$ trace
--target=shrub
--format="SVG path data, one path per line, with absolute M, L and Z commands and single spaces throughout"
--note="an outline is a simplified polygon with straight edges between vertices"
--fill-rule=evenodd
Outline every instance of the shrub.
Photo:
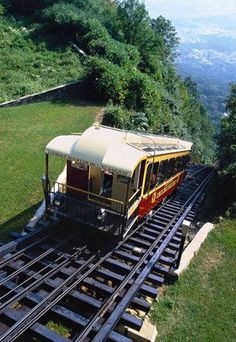
M 33 14 L 36 11 L 45 8 L 55 2 L 55 0 L 8 0 L 3 0 L 3 2 L 8 10 L 18 14 L 29 15 Z
M 138 111 L 140 110 L 142 111 L 149 112 L 155 110 L 157 110 L 160 104 L 160 93 L 158 92 L 157 83 L 147 75 L 137 70 L 133 70 L 129 73 L 128 90 L 128 94 L 125 103 L 128 107 Z
M 44 10 L 43 13 L 44 18 L 50 23 L 55 24 L 62 26 L 69 27 L 70 25 L 72 29 L 75 25 L 77 28 L 79 21 L 80 23 L 81 19 L 83 12 L 82 12 L 74 5 L 69 3 L 61 2 L 60 3 L 56 3 Z
M 128 128 L 130 124 L 131 112 L 126 109 L 123 108 L 123 107 L 110 103 L 106 108 L 104 114 L 103 120 L 103 124 L 108 126 L 115 127 L 122 129 L 126 129 Z
M 115 103 L 119 104 L 123 103 L 127 95 L 127 73 L 126 69 L 120 67 L 114 64 L 107 60 L 101 58 L 95 57 L 90 57 L 87 62 L 88 78 L 92 81 L 94 89 L 104 98 L 108 100 L 110 99 L 114 101 Z
M 3 5 L 0 4 L 0 16 L 2 16 L 4 12 L 5 8 L 4 9 Z
M 145 113 L 143 112 L 136 112 L 132 114 L 131 119 L 131 128 L 137 131 L 147 131 L 149 128 L 148 119 Z
M 109 60 L 110 61 L 115 64 L 124 65 L 131 65 L 135 66 L 139 63 L 140 59 L 138 51 L 134 46 L 122 43 L 112 38 L 111 37 L 108 32 L 102 24 L 96 19 L 92 19 L 87 21 L 87 26 L 86 28 L 87 32 L 82 39 L 83 45 L 87 50 L 88 53 L 94 55 L 98 55 Z

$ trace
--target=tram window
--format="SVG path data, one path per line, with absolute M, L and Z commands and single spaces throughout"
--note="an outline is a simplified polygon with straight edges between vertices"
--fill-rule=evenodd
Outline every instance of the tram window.
M 144 172 L 145 168 L 146 160 L 143 160 L 141 163 L 140 175 L 139 178 L 138 188 L 139 188 L 141 187 L 143 182 Z
M 181 172 L 183 169 L 183 162 L 182 157 L 178 157 L 178 172 Z
M 182 158 L 181 156 L 182 163 L 181 167 L 182 166 L 181 172 L 182 171 L 184 171 L 185 167 L 186 169 L 185 160 L 185 156 L 183 156 Z
M 173 171 L 173 175 L 176 175 L 178 172 L 178 158 L 174 158 L 176 159 L 173 159 L 174 166 Z
M 145 182 L 144 191 L 145 195 L 148 191 L 149 189 L 149 184 L 151 173 L 152 168 L 152 164 L 149 164 L 147 169 Z
M 187 165 L 187 160 L 185 155 L 183 158 L 183 170 L 185 170 Z
M 168 167 L 168 178 L 171 178 L 174 174 L 174 167 L 175 159 L 173 158 L 169 160 Z
M 113 175 L 109 173 L 104 173 L 103 184 L 100 192 L 100 196 L 109 197 L 111 197 L 112 191 L 112 185 L 113 179 Z
M 160 160 L 159 165 L 157 177 L 157 185 L 158 185 L 163 181 L 161 180 L 162 170 L 163 162 L 161 161 Z
M 175 160 L 175 168 L 177 174 L 179 171 L 179 158 L 178 156 Z
M 157 162 L 153 164 L 153 168 L 151 170 L 150 186 L 150 190 L 152 190 L 157 184 L 158 177 L 157 179 L 158 170 L 159 162 Z
M 167 175 L 168 169 L 168 161 L 170 160 L 165 160 L 161 162 L 161 167 L 159 173 L 159 183 L 161 183 L 165 181 L 168 177 L 168 173 Z
M 188 155 L 186 156 L 185 157 L 185 168 L 187 168 L 189 164 L 190 160 L 190 156 Z

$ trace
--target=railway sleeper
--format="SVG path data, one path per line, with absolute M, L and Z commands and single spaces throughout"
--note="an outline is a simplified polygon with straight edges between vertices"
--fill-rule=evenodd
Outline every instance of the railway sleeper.
M 37 322 L 38 323 L 33 324 L 33 325 L 30 329 L 33 334 L 35 338 L 40 338 L 44 340 L 51 341 L 63 342 L 67 342 L 71 341 L 71 340 L 67 338 L 60 335 L 41 324 Z M 22 308 L 22 309 L 18 311 L 12 309 L 8 309 L 8 310 L 4 312 L 4 316 L 13 324 L 17 322 L 18 320 L 22 318 L 23 315 L 27 313 L 27 308 Z
M 37 294 L 32 292 L 27 293 L 27 295 L 19 302 L 21 303 L 26 303 L 31 306 L 36 305 L 46 297 L 49 293 L 46 291 L 40 290 Z M 74 293 L 70 295 L 71 299 L 79 299 L 86 302 L 87 306 L 89 304 L 95 309 L 99 309 L 103 303 L 100 301 L 82 294 L 77 291 L 73 291 Z M 142 325 L 142 322 L 140 318 L 135 317 L 125 312 L 122 316 L 122 320 L 123 324 L 135 329 L 140 329 Z M 134 298 L 136 299 L 132 302 L 134 306 L 140 309 L 148 309 L 151 307 L 145 301 L 138 298 Z M 82 321 L 87 321 L 88 323 L 88 318 L 82 316 L 62 306 L 60 306 L 64 313 L 66 311 L 77 316 L 77 317 L 81 317 Z M 14 288 L 14 284 L 9 283 L 7 288 Z M 56 309 L 60 305 L 56 305 L 52 310 L 54 313 Z M 5 312 L 9 309 L 5 309 L 3 313 L 5 316 Z M 55 288 L 55 283 L 50 285 Z M 22 304 L 20 304 L 19 307 L 22 307 Z M 66 316 L 67 318 L 71 316 Z
M 169 209 L 168 209 L 164 207 L 159 211 L 158 210 L 159 214 L 163 214 L 165 215 L 171 219 L 178 213 L 178 212 L 177 208 L 176 210 L 172 209 L 173 210 Z
M 34 323 L 30 330 L 35 336 L 44 340 L 55 342 L 55 341 L 60 342 L 68 342 L 72 340 L 62 336 L 46 327 L 46 326 L 37 322 L 38 323 Z M 85 327 L 88 322 L 85 318 L 63 307 L 56 305 L 52 310 L 54 314 L 60 317 L 61 321 L 66 320 L 71 323 L 77 326 Z M 18 311 L 11 309 L 9 309 L 3 314 L 15 324 L 23 315 L 27 313 L 27 307 L 25 310 Z M 116 332 L 112 332 L 109 337 L 112 341 L 117 342 L 131 342 L 131 340 L 120 334 Z M 100 329 L 100 325 L 98 323 L 94 328 L 95 333 Z M 31 300 L 36 304 L 38 303 L 38 299 L 31 297 Z M 25 334 L 27 335 L 27 331 Z M 123 321 L 127 322 L 126 320 Z M 126 317 L 127 319 L 127 314 Z

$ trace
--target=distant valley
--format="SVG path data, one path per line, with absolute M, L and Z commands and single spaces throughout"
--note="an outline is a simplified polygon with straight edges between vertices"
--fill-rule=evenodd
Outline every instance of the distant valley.
M 203 102 L 207 107 L 211 117 L 217 125 L 220 119 L 225 112 L 225 100 L 229 93 L 229 84 L 236 81 L 236 36 L 235 21 L 227 20 L 227 24 L 225 24 L 223 16 L 208 20 L 205 18 L 181 21 L 175 20 L 173 21 L 181 38 L 181 43 L 179 47 L 178 56 L 176 61 L 178 70 L 185 77 L 190 76 L 198 83 Z M 224 29 L 221 28 L 224 21 Z

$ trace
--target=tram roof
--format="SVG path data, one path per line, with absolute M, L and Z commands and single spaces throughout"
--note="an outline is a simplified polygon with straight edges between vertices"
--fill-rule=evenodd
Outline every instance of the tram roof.
M 64 136 L 58 136 L 48 143 L 45 150 L 46 153 L 65 157 L 72 160 L 106 169 L 109 171 L 129 176 L 131 176 L 135 168 L 140 160 L 146 157 L 156 155 L 162 155 L 175 152 L 188 151 L 191 149 L 192 143 L 178 139 L 139 132 L 125 131 L 110 127 L 94 125 L 86 130 L 83 134 L 70 135 Z

